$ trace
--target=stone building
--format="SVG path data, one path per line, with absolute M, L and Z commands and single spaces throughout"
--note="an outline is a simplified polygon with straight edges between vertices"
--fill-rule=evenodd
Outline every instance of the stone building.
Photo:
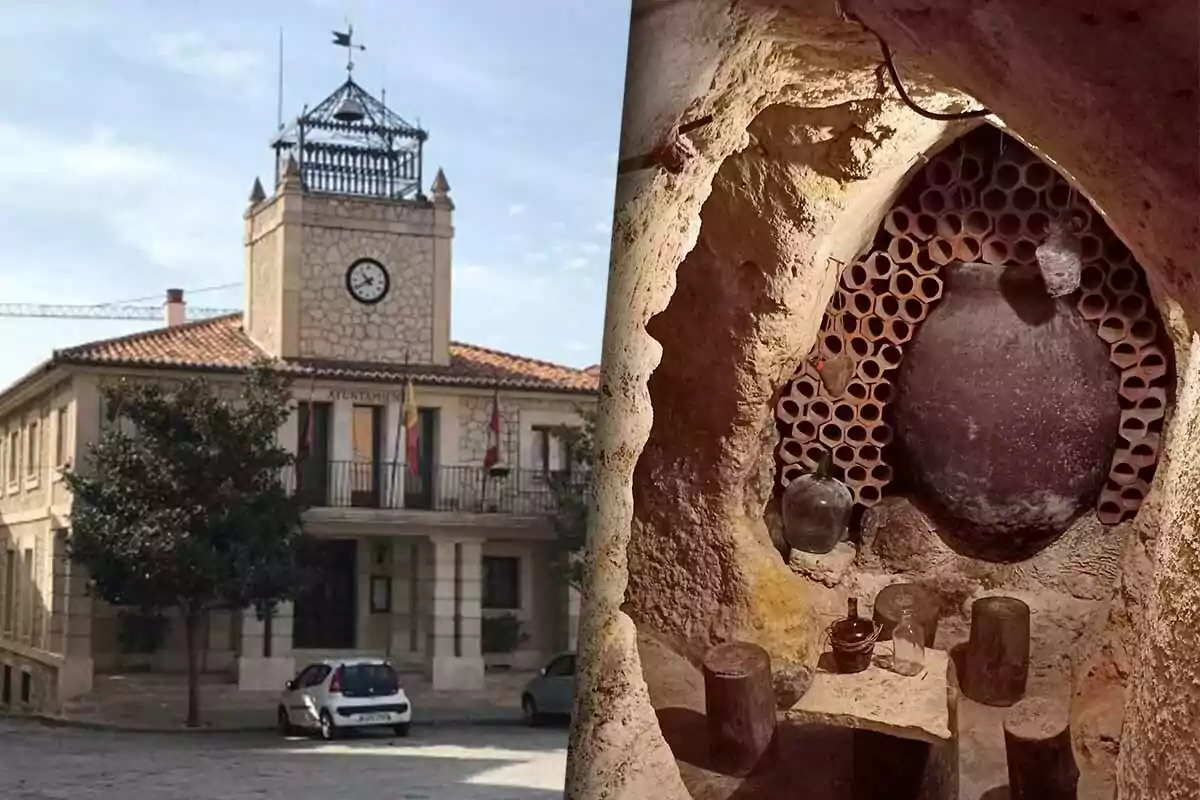
M 276 139 L 276 187 L 269 197 L 257 180 L 245 215 L 245 313 L 188 321 L 182 291 L 167 292 L 165 328 L 60 350 L 0 395 L 0 703 L 49 707 L 89 691 L 95 673 L 128 669 L 182 670 L 186 664 L 182 627 L 169 618 L 156 646 L 138 645 L 135 617 L 87 596 L 84 577 L 65 557 L 72 501 L 59 476 L 62 468 L 85 463 L 86 450 L 107 423 L 99 387 L 119 375 L 155 380 L 199 374 L 232 386 L 255 360 L 266 357 L 291 378 L 297 407 L 278 440 L 294 452 L 305 440 L 309 457 L 284 478 L 307 493 L 306 531 L 319 539 L 324 580 L 265 624 L 252 612 L 213 613 L 207 621 L 202 669 L 233 674 L 243 689 L 275 689 L 293 675 L 298 661 L 333 652 L 386 655 L 400 666 L 426 670 L 439 688 L 480 687 L 487 661 L 528 669 L 573 644 L 578 599 L 552 567 L 549 474 L 570 467 L 564 443 L 553 433 L 559 426 L 578 424 L 580 407 L 594 403 L 597 374 L 450 341 L 452 214 L 448 183 L 439 169 L 428 196 L 422 190 L 421 149 L 426 133 L 404 122 L 350 80 Z M 403 394 L 411 377 L 419 410 L 416 465 L 404 463 Z M 512 615 L 520 622 L 520 643 L 485 654 L 489 618 Z M 494 402 L 500 414 L 499 464 L 483 467 Z

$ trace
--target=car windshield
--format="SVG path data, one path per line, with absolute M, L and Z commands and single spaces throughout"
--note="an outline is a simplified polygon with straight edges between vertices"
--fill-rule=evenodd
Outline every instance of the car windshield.
M 388 664 L 355 664 L 342 667 L 342 695 L 349 697 L 363 697 L 395 694 L 399 690 L 400 682 L 398 673 Z

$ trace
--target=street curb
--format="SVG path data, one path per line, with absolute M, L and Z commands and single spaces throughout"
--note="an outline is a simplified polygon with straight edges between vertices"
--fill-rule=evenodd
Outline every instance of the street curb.
M 143 726 L 91 721 L 34 712 L 0 712 L 0 720 L 18 720 L 35 722 L 46 727 L 93 731 L 144 734 L 169 734 L 186 735 L 263 733 L 276 731 L 276 725 L 213 726 L 193 728 L 173 726 Z M 455 727 L 500 727 L 519 726 L 525 724 L 515 711 L 513 716 L 498 716 L 491 718 L 469 717 L 436 717 L 424 720 L 417 719 L 412 722 L 414 728 Z

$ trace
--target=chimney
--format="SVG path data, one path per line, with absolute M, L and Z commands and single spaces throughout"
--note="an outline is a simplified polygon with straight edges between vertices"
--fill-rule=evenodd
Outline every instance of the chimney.
M 168 289 L 166 293 L 166 300 L 164 304 L 165 321 L 167 326 L 171 327 L 179 325 L 186 321 L 186 303 L 184 300 L 182 289 Z

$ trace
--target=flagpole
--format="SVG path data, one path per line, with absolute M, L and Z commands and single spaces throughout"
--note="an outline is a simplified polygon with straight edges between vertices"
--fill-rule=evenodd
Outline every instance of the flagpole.
M 405 432 L 404 422 L 406 415 L 405 404 L 407 400 L 407 382 L 411 379 L 408 373 L 409 353 L 405 350 L 405 384 L 402 390 L 402 398 L 400 412 L 397 416 L 396 425 L 396 435 L 394 440 L 393 455 L 391 466 L 392 476 L 389 485 L 394 493 L 397 488 L 397 479 L 399 475 L 401 439 Z
M 284 128 L 283 117 L 284 83 L 284 27 L 280 26 L 279 31 L 278 54 L 278 76 L 277 99 L 277 131 L 282 132 Z

